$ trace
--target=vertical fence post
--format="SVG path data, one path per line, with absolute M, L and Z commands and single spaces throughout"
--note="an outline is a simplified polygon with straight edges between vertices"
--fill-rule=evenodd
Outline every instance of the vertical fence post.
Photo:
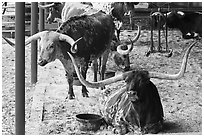
M 153 35 L 153 18 L 154 17 L 150 16 L 150 27 L 151 35 L 150 39 L 151 43 L 150 51 L 152 52 L 154 50 L 154 46 Z M 150 15 L 151 15 L 151 14 L 150 13 Z
M 15 44 L 16 42 L 15 49 L 15 129 L 17 135 L 24 135 L 25 133 L 25 3 L 23 2 L 16 2 L 15 5 L 15 21 L 16 25 L 15 30 Z
M 159 14 L 158 19 L 158 50 L 160 53 L 161 49 L 161 16 Z
M 46 8 L 44 9 L 45 13 L 45 19 L 47 22 L 46 18 L 47 19 L 49 12 L 49 8 Z M 45 2 L 45 6 L 46 5 L 50 4 L 50 2 Z M 45 25 L 45 29 L 49 29 L 47 28 L 46 27 L 48 26 L 46 26 Z M 59 22 L 58 25 L 59 27 Z
M 44 26 L 44 9 L 40 8 L 39 11 L 39 31 L 43 31 L 45 27 Z M 40 5 L 44 5 L 44 2 L 40 2 Z
M 37 41 L 32 41 L 31 44 L 31 83 L 34 84 L 37 82 Z M 33 35 L 38 32 L 38 3 L 36 2 L 32 2 L 31 5 L 31 35 Z
M 166 21 L 167 19 L 167 13 L 165 16 L 165 35 L 166 47 L 166 51 L 168 51 L 168 29 Z

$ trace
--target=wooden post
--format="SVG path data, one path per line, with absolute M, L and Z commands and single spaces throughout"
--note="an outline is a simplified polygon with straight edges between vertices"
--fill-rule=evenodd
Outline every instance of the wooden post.
M 37 81 L 37 41 L 32 41 L 31 44 L 31 84 L 35 84 Z M 31 35 L 33 35 L 38 32 L 38 3 L 36 2 L 32 2 L 31 5 Z
M 16 2 L 15 5 L 15 21 L 16 25 L 15 30 L 15 44 L 16 42 L 15 49 L 15 127 L 16 135 L 24 135 L 25 133 L 25 3 L 23 2 Z

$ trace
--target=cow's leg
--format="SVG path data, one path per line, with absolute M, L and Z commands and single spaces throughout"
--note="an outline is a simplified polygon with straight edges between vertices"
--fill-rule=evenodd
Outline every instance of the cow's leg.
M 130 10 L 129 18 L 130 20 L 131 29 L 134 30 L 134 26 L 135 26 L 133 18 L 133 14 L 134 14 L 132 10 Z
M 101 71 L 100 73 L 101 68 L 102 64 L 101 66 L 102 61 L 102 57 L 99 57 L 98 60 L 98 70 L 100 77 L 101 75 Z
M 120 42 L 120 29 L 117 29 L 116 32 L 117 34 L 117 38 Z
M 107 50 L 103 53 L 101 66 L 100 69 L 100 80 L 104 80 L 104 77 L 106 69 L 106 64 L 108 59 L 109 51 L 110 53 L 109 49 Z M 101 89 L 105 89 L 105 87 L 101 87 Z
M 73 72 L 69 71 L 66 71 L 66 75 L 65 75 L 69 86 L 68 93 L 68 97 L 67 95 L 66 99 L 70 98 L 68 99 L 74 99 L 75 97 L 73 90 Z
M 150 24 L 151 22 L 150 27 L 151 36 L 150 39 L 151 45 L 149 49 L 146 54 L 147 58 L 150 54 L 151 53 L 155 52 L 154 51 L 154 47 L 153 34 L 153 24 L 154 26 L 153 21 L 153 17 L 152 16 L 148 19 L 150 19 Z
M 96 58 L 93 62 L 94 76 L 94 82 L 97 82 L 97 77 L 98 67 L 98 63 Z
M 67 98 L 66 96 L 66 99 L 74 99 L 75 97 L 73 90 L 73 75 L 75 71 L 73 65 L 70 64 L 72 64 L 71 60 L 65 60 L 63 59 L 59 61 L 63 62 L 62 63 L 65 69 L 66 73 L 65 75 L 69 86 Z
M 162 51 L 161 42 L 161 24 L 160 26 L 161 22 L 161 16 L 158 16 L 158 27 L 157 25 L 158 31 L 158 44 L 157 51 L 160 52 Z
M 81 65 L 81 71 L 82 75 L 84 78 L 85 80 L 86 78 L 86 76 L 88 68 L 88 62 Z M 88 97 L 88 91 L 84 85 L 82 85 L 82 96 L 84 97 Z
M 130 64 L 129 53 L 128 55 L 124 55 L 125 60 L 124 63 L 125 66 L 124 71 L 129 71 L 130 69 Z
M 168 48 L 168 28 L 166 24 L 165 25 L 165 33 L 164 33 L 165 37 L 166 47 L 166 51 L 167 53 L 169 49 Z M 162 30 L 164 31 L 164 29 Z

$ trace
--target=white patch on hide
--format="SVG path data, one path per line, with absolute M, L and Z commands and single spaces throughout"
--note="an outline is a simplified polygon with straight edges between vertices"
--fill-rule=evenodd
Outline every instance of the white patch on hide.
M 181 11 L 177 11 L 177 14 L 181 14 L 179 15 L 184 16 L 185 14 L 185 13 Z

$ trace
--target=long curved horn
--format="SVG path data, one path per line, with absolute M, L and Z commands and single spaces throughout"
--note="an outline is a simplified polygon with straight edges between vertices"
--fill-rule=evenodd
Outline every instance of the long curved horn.
M 111 78 L 96 82 L 90 82 L 85 80 L 81 74 L 76 64 L 74 57 L 68 52 L 67 52 L 70 57 L 72 61 L 77 75 L 79 79 L 82 84 L 88 87 L 94 88 L 103 87 L 106 85 L 119 81 L 124 80 L 127 76 L 128 75 L 131 73 L 133 72 L 131 71 L 124 73 L 121 74 L 114 77 L 111 77 Z
M 15 43 L 14 43 L 2 35 L 2 37 L 10 46 L 14 47 L 15 45 Z
M 152 78 L 162 79 L 171 80 L 176 80 L 184 76 L 184 73 L 186 69 L 187 63 L 188 58 L 190 51 L 192 48 L 197 42 L 198 41 L 196 41 L 192 43 L 187 50 L 183 58 L 182 64 L 180 70 L 177 74 L 168 74 L 153 72 L 149 72 L 149 77 Z
M 34 40 L 36 40 L 40 38 L 45 34 L 49 32 L 50 31 L 41 31 L 43 32 L 39 32 L 31 36 L 27 39 L 25 41 L 25 45 L 27 45 L 33 41 Z
M 77 51 L 77 42 L 82 39 L 82 37 L 75 41 L 74 39 L 67 35 L 63 34 L 59 34 L 59 39 L 67 42 L 71 45 L 71 51 L 72 53 L 76 53 Z
M 27 39 L 25 41 L 25 45 L 28 45 L 30 43 L 34 40 L 36 40 L 40 38 L 43 34 L 47 32 L 48 31 L 44 31 L 37 33 L 31 36 Z M 2 37 L 7 43 L 13 47 L 14 47 L 15 43 L 12 42 L 3 36 Z
M 54 3 L 50 3 L 52 4 L 44 5 L 39 5 L 39 8 L 43 8 L 44 9 L 52 7 L 56 4 Z
M 127 49 L 125 50 L 122 49 L 123 45 L 124 44 L 119 45 L 117 48 L 117 52 L 122 55 L 126 55 L 130 53 L 132 51 L 133 47 L 133 43 L 137 41 L 138 40 L 141 33 L 141 26 L 137 25 L 138 27 L 137 35 L 133 38 L 133 40 L 125 42 L 127 45 Z
M 81 40 L 83 37 L 82 37 L 78 39 L 77 39 L 71 48 L 71 52 L 74 53 L 76 53 L 78 49 L 77 50 L 78 46 L 77 48 L 77 42 Z

